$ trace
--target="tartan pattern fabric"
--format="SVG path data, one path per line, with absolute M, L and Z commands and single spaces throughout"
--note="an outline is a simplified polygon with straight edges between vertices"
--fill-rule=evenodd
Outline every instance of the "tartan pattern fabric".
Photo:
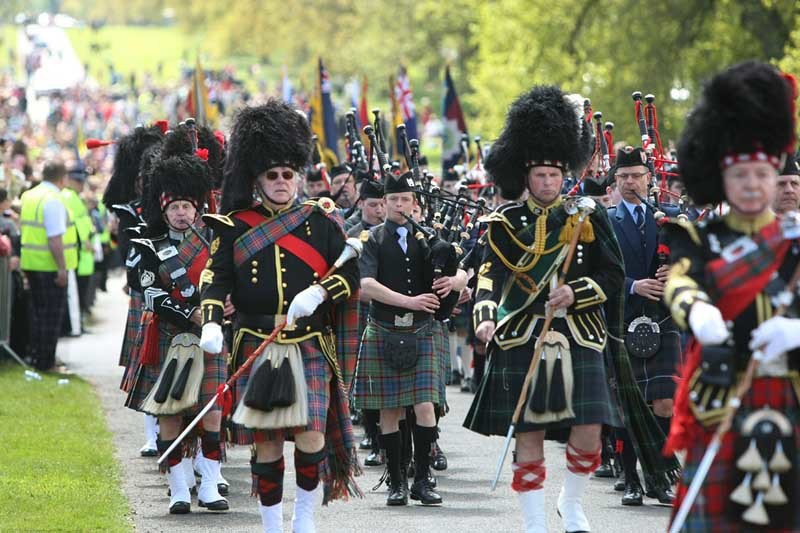
M 28 346 L 28 355 L 32 358 L 37 369 L 42 370 L 50 370 L 55 364 L 56 347 L 66 312 L 67 288 L 56 286 L 55 281 L 56 273 L 27 271 L 25 275 L 29 282 L 31 298 L 29 307 L 30 319 L 30 328 Z
M 661 331 L 661 346 L 658 352 L 651 357 L 646 359 L 630 356 L 630 363 L 638 386 L 647 401 L 659 399 L 672 399 L 677 387 L 676 379 L 678 375 L 678 369 L 683 365 L 680 333 L 676 330 Z
M 204 244 L 198 237 L 196 233 L 192 232 L 177 245 L 178 254 L 163 261 L 159 269 L 164 284 L 168 287 L 174 282 L 181 289 L 190 285 L 198 287 L 200 274 L 206 263 L 209 256 L 209 251 Z M 173 281 L 168 274 L 182 267 L 188 271 L 178 279 Z M 207 232 L 206 227 L 200 219 L 195 226 L 196 231 L 201 234 Z
M 789 504 L 789 514 L 783 516 L 784 520 L 775 527 L 755 527 L 737 519 L 741 512 L 729 499 L 730 493 L 736 488 L 738 480 L 735 464 L 737 459 L 736 448 L 737 435 L 732 429 L 725 436 L 681 531 L 689 533 L 719 533 L 735 531 L 787 532 L 800 530 L 800 506 Z M 751 389 L 744 398 L 736 417 L 738 423 L 752 411 L 767 405 L 786 414 L 794 424 L 795 457 L 790 457 L 794 464 L 794 470 L 786 474 L 794 480 L 791 489 L 795 496 L 800 494 L 800 477 L 796 470 L 800 464 L 800 407 L 790 380 L 781 378 L 755 378 Z M 698 439 L 694 439 L 686 452 L 686 459 L 673 509 L 673 515 L 679 507 L 697 470 L 713 433 L 713 428 Z M 771 506 L 766 505 L 768 512 Z
M 758 250 L 744 255 L 730 263 L 721 257 L 710 261 L 706 267 L 708 274 L 709 286 L 715 296 L 727 293 L 750 279 L 753 275 L 764 271 L 776 264 L 780 265 L 791 243 L 790 239 L 785 240 L 779 226 L 780 222 L 776 219 L 751 237 L 752 241 L 758 246 Z
M 120 386 L 121 391 L 129 393 L 135 381 L 141 357 L 141 348 L 143 344 L 146 330 L 145 325 L 155 318 L 153 312 L 142 310 L 138 328 L 137 328 L 135 337 L 131 345 L 131 359 L 123 374 Z
M 234 254 L 234 264 L 238 267 L 285 235 L 301 225 L 314 211 L 315 207 L 310 205 L 302 205 L 274 218 L 265 219 L 261 224 L 248 230 L 236 239 L 233 246 Z
M 159 361 L 157 365 L 143 365 L 137 361 L 133 375 L 132 382 L 125 404 L 129 408 L 140 411 L 141 404 L 150 392 L 158 379 L 161 370 L 168 353 L 171 341 L 174 336 L 185 331 L 161 320 L 159 330 Z M 216 394 L 218 386 L 225 382 L 227 378 L 227 370 L 224 358 L 221 354 L 212 354 L 204 353 L 204 370 L 203 381 L 200 388 L 198 403 L 193 407 L 183 412 L 184 416 L 195 416 L 212 398 Z M 200 336 L 199 327 L 190 332 Z M 212 411 L 221 409 L 215 404 Z
M 450 351 L 448 326 L 443 322 L 434 320 L 432 329 L 433 333 L 433 344 L 434 352 L 440 364 L 439 369 L 439 402 L 442 406 L 446 404 L 446 377 L 448 374 L 450 363 Z
M 354 291 L 348 299 L 337 304 L 334 309 L 335 317 L 335 348 L 339 366 L 342 375 L 344 391 L 350 392 L 354 381 L 360 345 L 360 340 L 366 324 L 366 315 L 362 326 L 362 313 L 368 313 L 369 306 L 362 304 L 359 300 L 359 291 Z
M 316 340 L 308 340 L 299 344 L 303 357 L 304 373 L 308 389 L 308 422 L 306 427 L 291 428 L 270 430 L 251 430 L 237 424 L 233 424 L 233 443 L 243 445 L 251 444 L 256 441 L 276 440 L 281 438 L 288 439 L 297 433 L 305 431 L 314 431 L 325 432 L 330 397 L 328 385 L 333 377 L 333 372 Z M 243 363 L 263 341 L 261 338 L 245 333 L 242 338 L 237 349 L 236 361 Z M 243 374 L 232 386 L 234 405 L 238 405 L 246 388 L 249 377 L 249 371 Z
M 467 415 L 464 426 L 485 435 L 506 435 L 534 352 L 535 336 L 528 343 L 508 350 L 502 350 L 492 343 L 490 347 L 488 368 Z M 613 425 L 612 403 L 602 353 L 571 343 L 572 372 L 574 381 L 572 406 L 576 417 L 545 424 L 536 424 L 524 422 L 521 417 L 516 427 L 516 433 L 564 428 L 585 424 L 602 424 Z
M 356 406 L 363 409 L 374 409 L 407 407 L 426 402 L 441 403 L 440 392 L 440 360 L 434 349 L 432 325 L 427 325 L 417 333 L 417 362 L 415 368 L 402 372 L 398 372 L 387 365 L 383 356 L 383 344 L 387 332 L 410 332 L 413 328 L 400 328 L 381 322 L 370 319 L 363 336 L 355 389 Z
M 132 349 L 140 326 L 143 308 L 142 292 L 131 289 L 130 294 L 128 310 L 123 338 L 123 342 L 121 347 L 119 361 L 119 366 L 128 368 L 133 357 Z

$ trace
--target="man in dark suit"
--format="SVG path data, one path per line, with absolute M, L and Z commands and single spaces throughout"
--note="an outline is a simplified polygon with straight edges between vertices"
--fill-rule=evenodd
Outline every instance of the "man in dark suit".
M 609 217 L 620 244 L 625 264 L 625 309 L 626 345 L 637 382 L 646 400 L 651 403 L 656 419 L 666 435 L 669 429 L 673 406 L 672 398 L 675 391 L 674 377 L 680 355 L 680 338 L 666 308 L 661 302 L 668 271 L 663 245 L 659 246 L 659 233 L 653 208 L 643 201 L 647 196 L 651 178 L 645 153 L 639 148 L 628 147 L 617 152 L 615 178 L 622 199 L 617 206 L 609 210 Z M 642 489 L 636 469 L 636 456 L 626 432 L 622 432 L 622 459 L 625 476 L 625 490 L 622 505 L 642 505 Z M 656 498 L 662 503 L 670 503 L 673 497 L 665 487 L 648 488 L 647 496 Z

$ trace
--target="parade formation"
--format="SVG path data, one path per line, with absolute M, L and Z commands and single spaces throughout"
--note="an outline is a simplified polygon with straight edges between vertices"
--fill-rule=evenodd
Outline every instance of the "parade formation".
M 142 422 L 140 455 L 163 473 L 164 499 L 154 503 L 162 514 L 231 513 L 228 451 L 237 446 L 250 451 L 251 495 L 264 532 L 315 532 L 319 506 L 336 505 L 339 530 L 348 532 L 348 501 L 378 491 L 386 506 L 447 507 L 449 480 L 436 474 L 471 459 L 446 457 L 447 443 L 460 437 L 440 428 L 454 390 L 475 395 L 458 431 L 505 439 L 501 455 L 482 459 L 496 465 L 494 478 L 484 479 L 488 493 L 507 470 L 518 502 L 517 531 L 544 533 L 553 514 L 567 533 L 600 531 L 585 504 L 590 478 L 609 479 L 625 508 L 650 503 L 670 508 L 669 532 L 800 531 L 800 305 L 800 170 L 797 151 L 797 81 L 771 64 L 748 60 L 722 69 L 704 84 L 673 150 L 661 140 L 653 94 L 632 93 L 638 138 L 614 140 L 615 126 L 582 97 L 553 84 L 532 86 L 511 102 L 497 138 L 461 137 L 454 157 L 432 172 L 420 138 L 393 117 L 354 108 L 329 125 L 324 110 L 273 97 L 235 109 L 228 127 L 215 128 L 200 105 L 179 121 L 158 120 L 103 139 L 82 139 L 86 150 L 111 153 L 110 177 L 91 203 L 82 196 L 93 171 L 78 154 L 54 154 L 42 168 L 41 182 L 21 194 L 18 204 L 20 234 L 12 237 L 30 296 L 27 362 L 46 372 L 56 366 L 56 343 L 62 332 L 81 331 L 97 284 L 104 284 L 112 243 L 123 264 L 128 311 L 118 353 L 125 404 Z M 563 481 L 556 499 L 545 497 L 553 477 Z M 285 499 L 286 476 L 294 475 L 294 502 Z M 558 441 L 563 457 L 545 451 L 545 441 Z

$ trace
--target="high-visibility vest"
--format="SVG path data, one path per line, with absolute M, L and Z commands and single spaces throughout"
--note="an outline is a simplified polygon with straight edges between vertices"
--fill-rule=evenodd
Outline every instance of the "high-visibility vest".
M 21 253 L 20 264 L 22 270 L 32 271 L 57 272 L 58 266 L 48 246 L 48 239 L 44 223 L 44 207 L 47 201 L 54 199 L 61 201 L 60 193 L 47 186 L 38 185 L 24 193 L 21 198 L 21 214 L 20 218 L 21 234 Z M 77 268 L 78 262 L 78 244 L 77 231 L 72 221 L 68 219 L 66 232 L 62 236 L 64 251 L 65 266 L 67 270 L 73 270 Z
M 77 272 L 77 276 L 91 276 L 94 272 L 94 255 L 92 239 L 93 231 L 93 223 L 91 217 L 85 204 L 76 191 L 66 186 L 60 193 L 70 219 L 74 223 L 77 233 L 79 250 Z
M 98 205 L 98 210 L 100 214 L 103 226 L 103 230 L 100 236 L 100 242 L 103 244 L 111 244 L 111 234 L 110 230 L 109 223 L 106 206 L 101 202 Z

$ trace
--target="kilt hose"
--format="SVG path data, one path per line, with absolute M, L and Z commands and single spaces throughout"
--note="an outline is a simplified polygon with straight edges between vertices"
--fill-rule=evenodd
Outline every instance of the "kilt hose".
M 167 357 L 171 341 L 175 335 L 186 332 L 162 320 L 159 325 L 158 351 L 159 357 L 158 365 L 143 365 L 138 359 L 132 366 L 132 383 L 125 404 L 129 408 L 142 412 L 141 405 L 157 381 L 162 368 Z M 198 397 L 198 402 L 193 407 L 182 412 L 184 416 L 194 417 L 212 398 L 216 393 L 218 387 L 226 381 L 227 373 L 226 365 L 222 354 L 210 354 L 204 352 L 204 374 Z M 189 333 L 194 333 L 199 337 L 199 328 L 194 328 Z M 214 405 L 210 411 L 220 410 L 219 405 Z
M 523 345 L 503 350 L 493 343 L 489 347 L 487 370 L 475 396 L 464 423 L 465 428 L 486 435 L 506 436 L 534 351 L 536 338 L 533 334 L 528 342 Z M 570 343 L 574 384 L 572 398 L 572 407 L 576 417 L 544 424 L 523 423 L 521 415 L 516 428 L 516 433 L 546 430 L 559 430 L 577 425 L 596 424 L 614 425 L 617 418 L 613 412 L 603 355 L 598 351 Z M 553 435 L 562 433 L 554 431 Z
M 142 340 L 141 336 L 142 332 L 141 324 L 143 312 L 143 306 L 142 293 L 134 290 L 130 290 L 130 299 L 128 308 L 128 312 L 119 359 L 119 366 L 124 367 L 124 373 L 119 388 L 125 392 L 129 392 L 132 379 L 130 376 L 135 370 L 136 363 L 138 362 L 138 351 Z
M 46 272 L 26 271 L 25 275 L 29 282 L 31 299 L 30 304 L 30 334 L 27 354 L 32 360 L 35 367 L 39 370 L 51 370 L 55 365 L 55 359 L 57 342 L 60 335 L 64 318 L 66 314 L 67 287 L 58 287 L 55 283 L 57 272 Z
M 755 378 L 751 388 L 745 396 L 737 413 L 733 428 L 727 433 L 696 498 L 681 531 L 689 533 L 758 532 L 800 532 L 800 508 L 797 504 L 797 499 L 800 494 L 800 476 L 797 471 L 800 461 L 800 408 L 795 390 L 790 379 L 782 378 Z M 786 491 L 789 497 L 789 504 L 777 507 L 765 505 L 770 517 L 770 525 L 757 527 L 741 520 L 741 514 L 746 508 L 730 501 L 729 496 L 742 479 L 742 473 L 736 470 L 735 463 L 746 447 L 748 439 L 743 437 L 739 440 L 738 427 L 748 414 L 764 406 L 780 411 L 791 420 L 794 431 L 795 455 L 788 458 L 793 464 L 793 470 L 783 475 L 790 485 Z M 701 437 L 691 440 L 692 444 L 686 451 L 686 457 L 673 508 L 673 517 L 680 505 L 696 472 L 716 427 L 704 431 Z
M 683 362 L 682 358 L 680 333 L 674 327 L 669 330 L 661 332 L 661 346 L 657 353 L 651 357 L 646 359 L 629 355 L 630 362 L 637 383 L 647 402 L 659 399 L 672 399 L 677 387 L 678 368 L 682 367 Z
M 385 322 L 370 319 L 366 329 L 363 334 L 356 383 L 356 406 L 363 409 L 384 409 L 408 407 L 427 402 L 438 404 L 444 401 L 439 394 L 445 378 L 440 377 L 442 362 L 434 347 L 433 325 L 431 321 L 416 324 L 410 327 L 396 327 Z M 394 332 L 403 333 L 416 332 L 417 363 L 415 367 L 409 370 L 400 372 L 389 367 L 384 358 L 383 347 L 386 335 Z

